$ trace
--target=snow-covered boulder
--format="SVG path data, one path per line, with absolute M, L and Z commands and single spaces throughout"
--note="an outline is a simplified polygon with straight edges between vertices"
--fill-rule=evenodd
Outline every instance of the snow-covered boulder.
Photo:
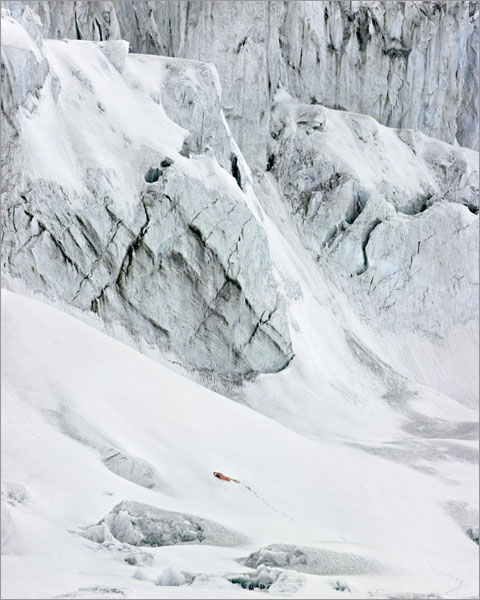
M 212 65 L 155 57 L 128 55 L 126 42 L 40 41 L 38 20 L 33 19 L 37 33 L 32 39 L 20 23 L 4 10 L 7 35 L 2 60 L 10 84 L 5 88 L 2 118 L 7 125 L 2 139 L 2 159 L 8 166 L 4 173 L 2 215 L 3 235 L 2 271 L 50 298 L 99 314 L 105 322 L 122 324 L 131 334 L 162 350 L 173 352 L 183 365 L 208 372 L 213 371 L 230 380 L 283 369 L 293 356 L 283 302 L 274 279 L 266 235 L 258 218 L 251 211 L 255 203 L 248 171 L 221 112 L 219 80 Z M 30 13 L 25 9 L 19 18 L 25 21 Z
M 145 572 L 140 569 L 137 568 L 132 575 L 132 578 L 141 581 L 149 581 L 149 577 L 147 576 Z
M 149 567 L 153 565 L 153 561 L 154 557 L 152 553 L 148 552 L 140 551 L 125 556 L 124 561 L 128 564 L 133 566 L 137 566 L 139 565 L 145 567 Z
M 473 541 L 478 545 L 479 543 L 479 527 L 469 527 L 471 528 L 467 528 L 465 532 L 469 538 Z
M 226 576 L 231 583 L 240 585 L 242 588 L 250 590 L 268 590 L 268 593 L 282 595 L 291 595 L 299 591 L 304 584 L 305 577 L 296 572 L 262 565 L 252 572 Z
M 18 514 L 15 508 L 23 505 L 28 502 L 29 498 L 28 492 L 25 486 L 18 482 L 6 480 L 2 480 L 1 487 L 1 523 L 0 550 L 2 555 L 9 554 L 20 554 L 23 548 L 24 538 L 22 531 L 17 522 Z
M 173 567 L 165 567 L 161 574 L 157 577 L 156 584 L 162 586 L 181 586 L 186 584 L 186 580 L 182 573 Z
M 28 492 L 26 488 L 23 484 L 13 481 L 3 480 L 1 484 L 1 495 L 2 501 L 12 506 L 16 506 L 27 502 L 29 498 Z
M 127 480 L 147 488 L 154 488 L 158 483 L 155 471 L 149 463 L 139 457 L 131 455 L 125 452 L 115 448 L 107 448 L 101 451 L 101 457 L 102 461 L 108 469 L 117 475 Z
M 318 575 L 361 575 L 377 573 L 383 571 L 383 566 L 378 562 L 356 554 L 285 544 L 272 544 L 252 553 L 246 558 L 241 560 L 243 565 L 256 569 L 263 567 L 287 569 Z
M 96 525 L 91 526 L 85 529 L 81 533 L 82 537 L 91 541 L 98 544 L 102 544 L 107 543 L 114 542 L 114 539 L 106 524 L 103 522 L 102 524 Z
M 94 527 L 98 528 L 104 526 L 118 542 L 129 544 L 135 546 L 165 546 L 181 544 L 200 544 L 226 546 L 234 546 L 242 544 L 247 541 L 244 536 L 211 520 L 182 513 L 164 510 L 138 502 L 124 501 L 114 507 L 102 521 Z

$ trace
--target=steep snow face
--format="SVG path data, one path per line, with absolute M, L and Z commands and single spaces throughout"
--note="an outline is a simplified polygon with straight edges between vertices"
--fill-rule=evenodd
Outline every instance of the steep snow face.
M 282 196 L 297 224 L 305 245 L 329 273 L 330 278 L 352 299 L 361 318 L 377 331 L 414 332 L 440 338 L 454 327 L 469 324 L 476 330 L 478 293 L 478 154 L 470 150 L 451 146 L 417 132 L 382 127 L 370 117 L 298 103 L 284 92 L 278 94 L 272 117 L 271 140 L 269 146 L 269 168 L 279 183 Z
M 106 321 L 116 321 L 154 346 L 173 351 L 185 365 L 231 378 L 281 370 L 293 356 L 283 303 L 274 280 L 266 236 L 260 224 L 246 164 L 233 139 L 221 111 L 218 79 L 211 65 L 129 54 L 127 42 L 40 41 L 38 19 L 27 9 L 21 19 L 33 31 L 32 36 L 6 13 L 2 23 L 2 57 L 6 80 L 3 120 L 5 126 L 2 157 L 5 165 L 3 188 L 3 270 L 27 283 L 30 288 L 98 314 Z
M 234 135 L 247 160 L 264 166 L 271 99 L 279 83 L 298 99 L 373 116 L 383 125 L 415 129 L 448 142 L 478 148 L 478 6 L 476 2 L 290 2 L 257 2 L 249 4 L 247 11 L 243 2 L 215 3 L 210 1 L 176 2 L 79 2 L 72 3 L 50 2 L 6 2 L 16 11 L 22 11 L 22 4 L 29 4 L 42 17 L 44 37 L 104 40 L 121 38 L 129 40 L 134 52 L 159 54 L 211 62 L 217 66 L 224 91 L 223 106 Z

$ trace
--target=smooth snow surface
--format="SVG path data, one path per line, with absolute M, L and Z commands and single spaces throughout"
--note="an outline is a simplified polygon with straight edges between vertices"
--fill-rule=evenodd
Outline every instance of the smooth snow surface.
M 351 597 L 383 597 L 400 593 L 432 593 L 452 598 L 473 596 L 478 586 L 474 576 L 479 547 L 466 535 L 447 507 L 466 502 L 471 511 L 476 504 L 475 468 L 469 457 L 474 451 L 471 441 L 456 442 L 452 453 L 452 440 L 436 440 L 439 455 L 423 462 L 427 471 L 431 460 L 440 469 L 437 477 L 345 443 L 310 440 L 247 408 L 199 386 L 81 322 L 37 301 L 3 290 L 2 295 L 3 403 L 2 442 L 4 493 L 2 595 L 6 598 L 35 597 L 186 597 L 255 597 L 256 592 L 230 580 L 255 571 L 236 561 L 268 545 L 282 543 L 307 548 L 329 575 L 306 574 L 300 587 L 294 576 L 283 588 L 276 583 L 269 593 L 284 589 L 300 597 L 335 597 L 338 580 L 330 574 L 341 561 L 341 575 Z M 81 532 L 99 522 L 121 501 L 139 502 L 161 510 L 187 513 L 215 522 L 224 530 L 238 532 L 249 541 L 227 547 L 192 544 L 142 548 L 104 535 L 91 542 Z M 158 483 L 150 490 L 108 470 L 98 450 L 104 447 L 114 447 L 149 464 L 157 475 Z M 211 473 L 218 469 L 248 485 L 256 495 L 242 485 L 215 479 Z M 163 581 L 179 581 L 176 571 L 183 573 L 189 588 L 164 586 Z M 134 527 L 127 511 L 123 513 L 127 526 Z

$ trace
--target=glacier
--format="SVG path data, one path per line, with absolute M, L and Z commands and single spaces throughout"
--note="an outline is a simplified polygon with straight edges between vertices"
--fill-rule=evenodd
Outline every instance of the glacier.
M 300 100 L 370 115 L 383 124 L 418 130 L 451 143 L 457 139 L 460 145 L 478 149 L 478 4 L 474 2 L 392 2 L 344 1 L 256 2 L 246 7 L 241 0 L 228 4 L 197 0 L 188 2 L 77 1 L 67 5 L 61 2 L 4 2 L 19 12 L 28 5 L 41 17 L 43 35 L 48 38 L 69 38 L 101 41 L 121 38 L 129 41 L 134 52 L 180 57 L 214 63 L 218 70 L 224 93 L 223 106 L 235 138 L 247 159 L 263 166 L 269 126 L 269 111 L 278 83 L 282 82 Z
M 79 67 L 75 44 L 49 40 L 34 48 L 40 56 L 17 46 L 17 24 L 12 18 L 4 29 L 3 48 L 8 79 L 11 131 L 6 128 L 4 144 L 15 146 L 16 162 L 8 165 L 24 176 L 6 180 L 4 257 L 10 275 L 27 281 L 30 288 L 100 314 L 105 320 L 114 318 L 147 342 L 182 355 L 189 366 L 234 378 L 279 370 L 290 361 L 292 353 L 282 300 L 273 275 L 265 236 L 251 212 L 237 180 L 224 169 L 238 159 L 238 180 L 245 169 L 222 114 L 214 76 L 208 66 L 193 64 L 181 69 L 167 59 L 128 55 L 125 42 L 106 42 L 100 46 L 87 45 L 93 64 L 106 72 L 91 79 Z M 24 74 L 40 60 L 46 71 L 36 104 L 31 89 L 24 89 Z M 17 147 L 14 140 L 42 131 L 42 145 Z M 70 120 L 80 105 L 94 104 L 96 114 Z M 187 135 L 186 128 L 203 114 L 201 135 Z M 53 117 L 59 110 L 66 130 L 60 133 Z M 138 78 L 141 72 L 148 88 L 139 88 Z M 251 185 L 245 172 L 242 185 L 248 189 Z M 136 122 L 130 118 L 133 106 L 139 117 Z M 213 336 L 218 342 L 214 345 L 204 342 Z M 201 103 L 197 89 L 205 90 Z M 111 78 L 119 87 L 113 92 Z M 171 308 L 158 312 L 158 305 Z M 124 97 L 123 107 L 115 100 Z M 157 131 L 150 126 L 157 121 Z
M 156 2 L 9 2 L 2 3 L 2 413 L 2 596 L 7 597 L 257 597 L 260 592 L 275 597 L 475 597 L 478 581 L 478 10 L 476 2 L 254 2 Z M 239 484 L 214 479 L 215 469 L 239 480 Z

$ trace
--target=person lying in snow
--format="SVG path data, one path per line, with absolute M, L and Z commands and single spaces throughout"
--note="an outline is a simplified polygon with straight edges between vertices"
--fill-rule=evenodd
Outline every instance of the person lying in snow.
M 219 472 L 213 472 L 213 475 L 217 478 L 227 481 L 232 481 L 237 483 L 241 483 L 238 480 L 228 477 Z

